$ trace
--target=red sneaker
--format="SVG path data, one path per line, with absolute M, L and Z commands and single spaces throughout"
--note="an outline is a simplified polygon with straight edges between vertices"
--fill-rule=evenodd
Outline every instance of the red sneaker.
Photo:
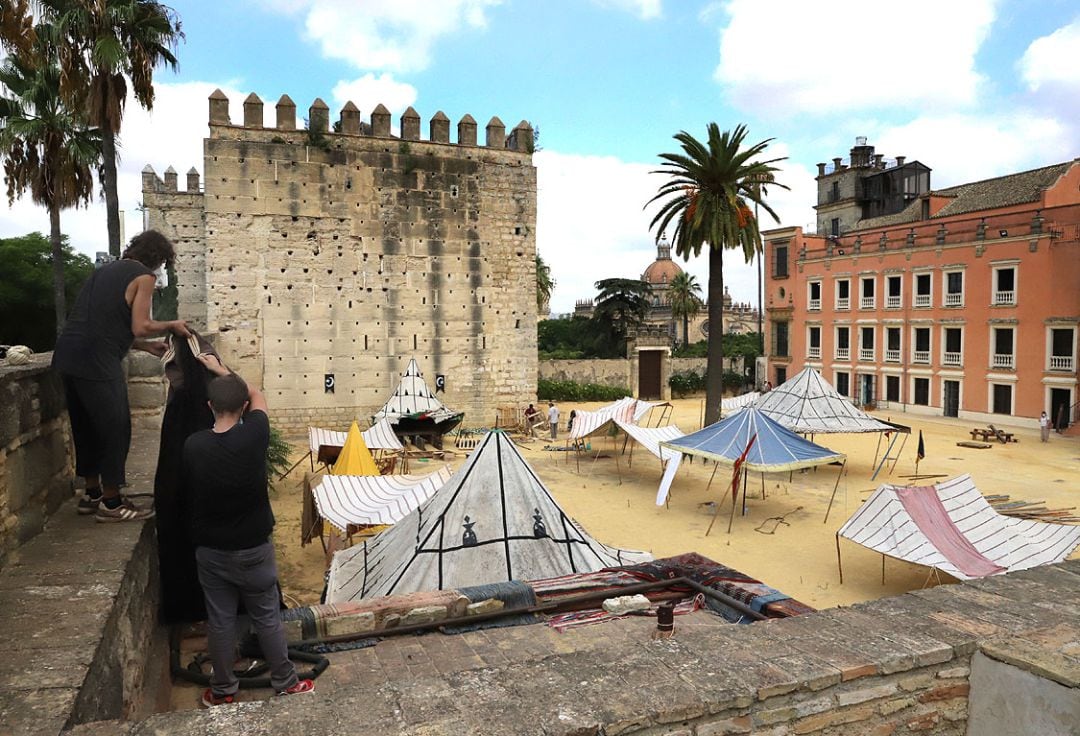
M 313 680 L 307 679 L 302 679 L 289 688 L 278 692 L 277 696 L 298 694 L 309 693 L 315 691 L 315 684 Z
M 205 707 L 210 707 L 222 705 L 233 704 L 237 702 L 235 695 L 226 695 L 220 696 L 215 694 L 211 688 L 207 688 L 203 693 L 201 699 L 201 704 Z

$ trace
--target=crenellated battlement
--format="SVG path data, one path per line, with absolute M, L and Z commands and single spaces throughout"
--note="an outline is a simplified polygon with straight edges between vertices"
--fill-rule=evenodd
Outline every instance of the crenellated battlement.
M 142 192 L 179 193 L 198 195 L 203 194 L 199 173 L 194 167 L 190 168 L 186 175 L 186 189 L 182 191 L 178 189 L 178 174 L 172 166 L 168 167 L 164 173 L 164 178 L 158 176 L 152 166 L 148 164 L 142 169 Z
M 317 97 L 308 109 L 308 130 L 313 134 L 331 136 L 362 136 L 444 144 L 450 144 L 450 119 L 441 111 L 436 112 L 429 121 L 427 140 L 421 138 L 422 125 L 419 113 L 410 105 L 399 118 L 399 136 L 392 135 L 391 112 L 380 102 L 372 109 L 368 121 L 364 122 L 360 109 L 351 101 L 346 102 L 339 113 L 338 121 L 331 126 L 329 105 Z M 218 88 L 209 97 L 209 125 L 236 127 L 258 130 L 297 131 L 296 105 L 288 95 L 282 95 L 275 106 L 275 126 L 265 126 L 263 101 L 253 92 L 243 101 L 243 125 L 232 123 L 229 98 Z M 535 142 L 534 129 L 524 119 L 508 133 L 504 124 L 498 117 L 492 117 L 485 127 L 484 147 L 515 151 L 526 154 L 533 154 Z M 477 121 L 467 113 L 457 124 L 457 140 L 453 145 L 472 147 L 480 147 Z

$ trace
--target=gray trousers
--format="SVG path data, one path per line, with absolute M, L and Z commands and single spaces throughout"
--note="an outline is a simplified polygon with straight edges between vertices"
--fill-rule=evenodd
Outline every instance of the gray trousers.
M 238 691 L 238 680 L 233 671 L 236 658 L 236 623 L 238 604 L 242 600 L 254 626 L 264 657 L 270 665 L 271 686 L 279 692 L 293 686 L 299 680 L 294 666 L 288 658 L 285 633 L 280 616 L 276 566 L 273 544 L 269 541 L 261 545 L 243 550 L 222 550 L 201 546 L 195 548 L 199 580 L 203 588 L 208 618 L 208 648 L 213 667 L 211 686 L 215 696 L 232 695 Z

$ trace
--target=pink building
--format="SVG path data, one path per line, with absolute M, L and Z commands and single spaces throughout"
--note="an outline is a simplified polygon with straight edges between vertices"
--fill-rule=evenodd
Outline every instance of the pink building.
M 886 161 L 860 138 L 849 160 L 819 165 L 818 234 L 807 234 L 797 227 L 764 232 L 766 266 L 765 312 L 769 378 L 776 386 L 807 365 L 817 368 L 840 392 L 862 405 L 987 422 L 1035 425 L 1042 410 L 1065 425 L 1078 421 L 1077 333 L 1080 329 L 1080 159 L 1025 172 L 938 190 L 930 188 L 930 169 L 918 162 Z

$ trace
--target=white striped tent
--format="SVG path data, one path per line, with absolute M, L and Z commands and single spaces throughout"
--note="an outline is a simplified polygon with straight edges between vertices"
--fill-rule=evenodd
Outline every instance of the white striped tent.
M 686 435 L 676 424 L 654 428 L 648 428 L 625 422 L 616 422 L 617 426 L 630 437 L 652 454 L 661 460 L 662 465 L 671 459 L 680 457 L 682 453 L 660 446 L 661 442 L 670 441 Z
M 367 447 L 372 451 L 402 452 L 404 448 L 394 432 L 391 424 L 386 419 L 382 419 L 371 427 L 361 433 Z M 324 448 L 338 451 L 344 446 L 347 436 L 347 432 L 341 432 L 315 427 L 309 427 L 309 448 L 313 457 L 323 460 L 320 456 Z
M 721 399 L 721 415 L 725 416 L 754 403 L 762 394 L 758 392 L 754 391 L 737 396 L 725 398 Z
M 405 372 L 391 397 L 375 415 L 375 421 L 385 419 L 395 426 L 402 418 L 412 418 L 420 416 L 436 423 L 444 422 L 460 414 L 448 408 L 437 398 L 428 386 L 415 359 L 410 359 Z
M 807 367 L 781 385 L 759 396 L 753 405 L 768 417 L 795 432 L 807 434 L 881 432 L 895 432 L 899 427 L 881 421 L 857 408 L 850 399 L 841 395 L 815 369 Z
M 970 475 L 965 475 L 917 491 L 936 494 L 947 516 L 922 526 L 912 517 L 901 498 L 903 487 L 886 484 L 878 488 L 837 532 L 838 567 L 840 563 L 840 538 L 845 538 L 884 555 L 935 569 L 962 580 L 1061 562 L 1080 544 L 1080 527 L 1011 517 L 997 513 L 977 489 Z M 973 549 L 956 551 L 957 544 L 946 544 L 949 533 L 958 532 Z M 970 562 L 972 554 L 982 557 L 979 568 L 990 571 L 977 574 Z
M 432 497 L 449 479 L 452 474 L 450 467 L 444 465 L 437 471 L 428 475 L 353 476 L 326 474 L 312 490 L 319 515 L 347 535 L 350 526 L 394 524 Z
M 636 425 L 643 417 L 655 407 L 665 405 L 664 402 L 649 402 L 626 397 L 592 411 L 584 410 L 575 410 L 574 419 L 568 437 L 569 441 L 579 440 L 609 428 L 611 424 L 619 422 Z

